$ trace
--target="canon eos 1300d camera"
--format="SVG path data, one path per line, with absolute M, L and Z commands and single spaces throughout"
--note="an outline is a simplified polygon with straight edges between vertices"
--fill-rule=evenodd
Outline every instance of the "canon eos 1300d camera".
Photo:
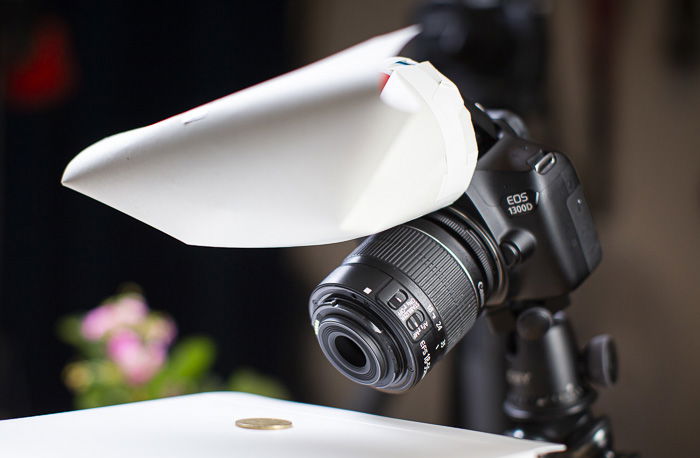
M 402 392 L 417 384 L 443 356 L 459 342 L 484 310 L 515 306 L 518 302 L 562 297 L 575 289 L 601 261 L 601 249 L 581 185 L 571 163 L 564 154 L 543 147 L 523 138 L 524 129 L 516 117 L 502 113 L 492 119 L 477 107 L 471 107 L 480 153 L 476 170 L 467 192 L 451 206 L 366 238 L 313 292 L 310 299 L 311 321 L 324 354 L 341 373 L 355 382 L 391 392 Z

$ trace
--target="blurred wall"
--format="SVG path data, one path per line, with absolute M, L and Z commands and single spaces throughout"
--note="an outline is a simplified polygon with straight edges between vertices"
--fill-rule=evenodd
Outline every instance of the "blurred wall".
M 618 40 L 610 45 L 616 49 L 612 120 L 613 126 L 609 210 L 597 220 L 604 249 L 604 260 L 599 269 L 577 294 L 572 313 L 582 338 L 608 331 L 616 337 L 622 364 L 619 386 L 603 392 L 597 410 L 611 414 L 620 444 L 628 449 L 637 448 L 646 456 L 696 456 L 697 409 L 700 405 L 700 394 L 696 388 L 700 375 L 700 365 L 696 356 L 700 350 L 700 272 L 697 261 L 700 251 L 700 74 L 697 66 L 678 67 L 670 54 L 673 8 L 687 2 L 648 1 L 627 2 L 619 24 Z M 575 6 L 558 15 L 563 33 L 580 17 Z M 572 130 L 562 146 L 581 155 L 587 154 L 576 143 L 587 143 Z M 576 114 L 570 112 L 566 124 L 577 124 Z M 695 40 L 700 26 L 695 8 Z M 559 112 L 566 113 L 566 105 Z
M 535 132 L 538 139 L 570 153 L 588 190 L 604 250 L 603 264 L 574 295 L 570 314 L 582 343 L 597 333 L 611 333 L 616 339 L 621 360 L 621 376 L 617 387 L 602 390 L 596 411 L 611 415 L 619 449 L 641 451 L 644 457 L 695 457 L 696 410 L 700 405 L 700 395 L 696 388 L 700 370 L 696 355 L 700 349 L 700 271 L 696 264 L 700 254 L 700 74 L 697 66 L 674 63 L 672 46 L 674 35 L 675 20 L 693 2 L 649 0 L 634 2 L 551 2 L 550 28 L 549 117 Z M 300 60 L 308 62 L 367 38 L 408 24 L 418 1 L 377 1 L 306 0 L 300 14 Z M 451 370 L 449 360 L 440 364 L 422 384 L 409 394 L 392 398 L 385 411 L 389 415 L 447 424 L 452 405 L 448 393 Z M 309 380 L 318 402 L 352 408 L 359 389 L 339 376 L 321 354 L 309 331 Z M 294 256 L 312 288 L 353 248 L 352 242 L 330 246 L 294 249 Z

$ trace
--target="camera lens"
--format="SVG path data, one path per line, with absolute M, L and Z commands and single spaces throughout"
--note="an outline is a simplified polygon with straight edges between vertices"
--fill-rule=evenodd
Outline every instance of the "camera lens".
M 311 320 L 322 350 L 331 363 L 344 375 L 355 382 L 392 392 L 405 391 L 420 381 L 430 370 L 469 330 L 492 292 L 498 288 L 504 277 L 501 261 L 488 234 L 467 216 L 453 209 L 447 209 L 404 224 L 367 238 L 313 291 L 310 301 Z
M 338 335 L 335 340 L 335 344 L 338 350 L 339 356 L 353 367 L 362 368 L 366 366 L 367 358 L 359 345 L 354 341 L 343 335 Z

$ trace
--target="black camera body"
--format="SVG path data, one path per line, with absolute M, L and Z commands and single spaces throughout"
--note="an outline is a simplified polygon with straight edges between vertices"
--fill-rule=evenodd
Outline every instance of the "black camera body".
M 595 268 L 601 259 L 601 249 L 582 189 L 572 164 L 562 153 L 551 151 L 519 136 L 505 120 L 490 121 L 489 129 L 495 134 L 486 148 L 479 139 L 480 121 L 486 119 L 482 110 L 475 123 L 481 154 L 473 177 L 466 194 L 449 207 L 368 237 L 311 293 L 310 302 L 311 321 L 324 354 L 343 375 L 356 382 L 390 392 L 402 392 L 417 384 L 444 355 L 458 343 L 486 308 L 504 306 L 522 301 L 558 298 L 574 290 Z
M 455 207 L 462 208 L 480 221 L 499 247 L 508 271 L 508 285 L 505 299 L 517 301 L 546 299 L 568 294 L 581 284 L 601 261 L 602 252 L 592 218 L 584 197 L 583 190 L 573 166 L 566 156 L 519 137 L 504 122 L 499 122 L 501 128 L 500 139 L 479 160 L 472 180 L 464 198 L 455 203 Z M 490 301 L 502 303 L 503 298 L 492 297 Z

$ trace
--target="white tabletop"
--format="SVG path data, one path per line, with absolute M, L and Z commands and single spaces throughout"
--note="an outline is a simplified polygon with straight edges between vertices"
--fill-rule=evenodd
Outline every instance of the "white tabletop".
M 317 457 L 411 457 L 534 458 L 543 453 L 564 449 L 558 445 L 514 439 L 500 436 L 371 415 L 331 408 L 270 399 L 242 393 L 208 393 L 42 416 L 0 421 L 0 456 L 18 458 L 28 457 L 175 458 L 292 457 L 312 458 Z M 293 421 L 293 428 L 284 430 L 268 431 L 242 429 L 235 426 L 235 420 L 250 417 L 272 417 Z

